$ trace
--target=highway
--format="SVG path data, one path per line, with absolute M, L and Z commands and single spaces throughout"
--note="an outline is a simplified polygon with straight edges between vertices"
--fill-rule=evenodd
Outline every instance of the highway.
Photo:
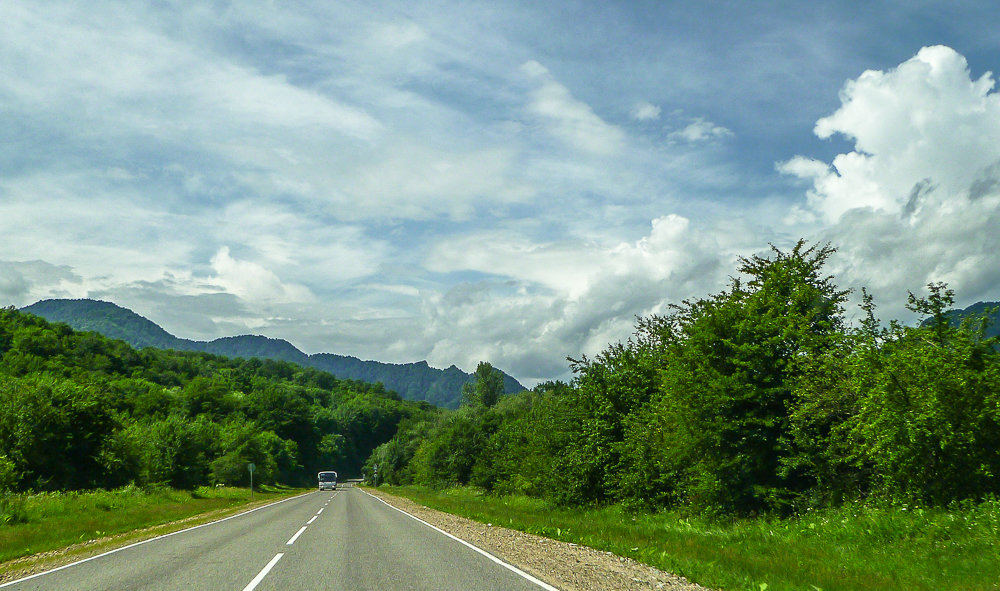
M 372 590 L 526 590 L 553 589 L 496 560 L 391 507 L 360 489 L 349 487 L 333 492 L 313 492 L 205 525 L 135 544 L 91 559 L 0 586 L 3 591 L 43 590 L 274 591 L 333 589 Z

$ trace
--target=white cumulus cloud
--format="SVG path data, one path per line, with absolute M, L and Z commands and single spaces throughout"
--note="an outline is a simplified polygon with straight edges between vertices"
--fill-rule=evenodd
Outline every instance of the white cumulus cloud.
M 449 359 L 470 368 L 486 356 L 528 380 L 566 373 L 565 355 L 594 354 L 613 342 L 629 337 L 636 317 L 666 311 L 666 306 L 689 297 L 700 297 L 717 290 L 731 271 L 741 248 L 725 237 L 750 234 L 743 228 L 700 229 L 682 216 L 671 214 L 652 220 L 648 234 L 635 241 L 603 244 L 581 241 L 553 243 L 535 242 L 528 237 L 496 232 L 442 239 L 431 252 L 426 267 L 439 273 L 480 273 L 485 279 L 461 284 L 442 295 L 433 295 L 424 301 L 424 339 L 433 345 L 429 358 L 432 363 Z
M 950 48 L 936 46 L 921 49 L 916 56 L 890 71 L 868 71 L 846 84 L 841 93 L 842 105 L 835 113 L 818 121 L 814 132 L 823 139 L 839 133 L 854 141 L 856 150 L 836 157 L 830 166 L 799 157 L 784 164 L 780 170 L 812 181 L 814 185 L 809 195 L 810 205 L 832 222 L 851 209 L 863 207 L 894 213 L 915 207 L 932 192 L 949 201 L 969 195 L 995 174 L 994 167 L 1000 159 L 1000 100 L 992 91 L 994 83 L 990 72 L 973 81 L 965 58 Z
M 924 47 L 913 57 L 890 71 L 868 71 L 843 86 L 840 109 L 816 122 L 815 133 L 823 139 L 838 133 L 853 141 L 855 150 L 835 156 L 830 164 L 800 156 L 778 165 L 780 171 L 812 182 L 805 209 L 797 215 L 812 211 L 827 223 L 826 236 L 841 249 L 840 270 L 853 285 L 870 287 L 887 300 L 900 301 L 908 289 L 917 292 L 930 281 L 948 281 L 964 301 L 990 297 L 989 289 L 1000 277 L 1000 208 L 1000 96 L 993 92 L 994 82 L 990 72 L 973 79 L 966 58 L 946 46 Z
M 274 272 L 254 262 L 236 259 L 230 253 L 230 249 L 224 246 L 211 258 L 211 265 L 216 274 L 211 280 L 224 288 L 226 292 L 233 294 L 249 302 L 299 302 L 313 299 L 308 289 L 299 285 L 283 283 Z

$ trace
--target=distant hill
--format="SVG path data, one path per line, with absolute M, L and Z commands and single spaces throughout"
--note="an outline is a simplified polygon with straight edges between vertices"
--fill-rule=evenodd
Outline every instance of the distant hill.
M 151 321 L 127 309 L 108 302 L 84 299 L 78 300 L 57 299 L 40 301 L 21 310 L 45 318 L 51 322 L 64 322 L 76 330 L 98 332 L 108 337 L 125 341 L 137 348 L 152 347 L 167 349 L 188 349 L 181 345 L 182 341 Z
M 109 302 L 85 299 L 54 299 L 41 301 L 26 307 L 22 311 L 40 316 L 52 322 L 63 322 L 76 330 L 98 332 L 108 337 L 122 340 L 138 348 L 150 347 L 190 351 L 200 351 L 230 357 L 271 359 L 291 362 L 331 373 L 339 378 L 373 383 L 378 381 L 407 400 L 423 400 L 441 407 L 456 408 L 460 405 L 463 385 L 472 379 L 472 375 L 464 372 L 453 365 L 445 370 L 430 367 L 426 361 L 403 364 L 392 364 L 327 353 L 307 355 L 285 340 L 253 335 L 226 337 L 207 342 L 178 338 L 151 321 L 128 309 Z M 504 373 L 505 392 L 510 393 L 524 390 L 523 386 L 512 377 Z
M 1000 302 L 978 302 L 964 309 L 958 310 L 952 310 L 946 313 L 951 323 L 958 324 L 965 318 L 976 316 L 981 316 L 988 311 L 993 311 L 988 315 L 990 323 L 986 331 L 987 336 L 993 337 L 1000 336 Z

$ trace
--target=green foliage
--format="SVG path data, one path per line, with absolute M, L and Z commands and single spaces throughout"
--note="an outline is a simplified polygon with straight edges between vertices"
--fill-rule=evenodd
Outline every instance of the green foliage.
M 733 279 L 729 289 L 715 296 L 676 307 L 673 316 L 662 320 L 663 347 L 651 361 L 659 370 L 658 390 L 642 409 L 624 409 L 630 429 L 625 439 L 626 474 L 622 481 L 627 500 L 639 503 L 683 502 L 701 510 L 742 513 L 781 509 L 808 484 L 795 472 L 785 468 L 784 460 L 792 455 L 789 415 L 793 388 L 808 361 L 832 347 L 843 324 L 841 307 L 847 295 L 820 271 L 833 250 L 829 247 L 807 247 L 800 241 L 789 254 L 773 248 L 773 258 L 753 257 L 741 260 L 739 271 L 743 279 Z
M 673 318 L 653 317 L 638 320 L 636 333 L 628 342 L 611 345 L 594 359 L 570 360 L 577 375 L 575 387 L 568 395 L 572 420 L 569 426 L 572 432 L 566 452 L 555 464 L 563 484 L 557 490 L 556 500 L 562 504 L 602 502 L 614 497 L 614 493 L 629 489 L 630 478 L 637 470 L 628 454 L 633 450 L 626 443 L 631 415 L 648 404 L 658 391 L 661 379 L 659 361 L 674 338 Z
M 19 479 L 16 466 L 6 455 L 0 455 L 0 493 L 11 490 Z
M 631 339 L 611 345 L 595 356 L 572 360 L 574 384 L 548 384 L 486 405 L 471 384 L 466 407 L 421 423 L 402 423 L 399 433 L 374 455 L 389 483 L 447 486 L 472 484 L 493 494 L 529 494 L 554 504 L 575 506 L 623 503 L 626 507 L 714 515 L 789 515 L 870 498 L 930 507 L 1000 495 L 1000 355 L 986 318 L 972 318 L 958 325 L 949 311 L 954 295 L 944 284 L 930 284 L 927 297 L 908 294 L 909 309 L 927 318 L 916 327 L 880 324 L 871 295 L 862 290 L 862 318 L 856 326 L 847 325 L 844 307 L 848 294 L 822 271 L 835 249 L 798 242 L 788 253 L 774 247 L 769 255 L 740 259 L 737 276 L 718 294 L 672 307 L 668 314 L 639 318 Z
M 212 483 L 245 484 L 247 462 L 256 463 L 255 483 L 313 484 L 316 471 L 333 468 L 346 475 L 357 474 L 364 459 L 380 444 L 392 438 L 400 421 L 427 412 L 423 406 L 402 401 L 379 386 L 340 380 L 319 371 L 284 362 L 229 359 L 208 354 L 146 349 L 140 351 L 95 333 L 82 333 L 12 309 L 0 309 L 0 478 L 0 489 L 48 491 L 159 484 L 188 489 Z
M 441 486 L 473 484 L 491 490 L 521 490 L 539 495 L 561 490 L 562 476 L 556 471 L 554 463 L 571 438 L 570 418 L 573 414 L 566 398 L 571 389 L 564 383 L 539 384 L 534 390 L 502 397 L 491 408 L 481 404 L 465 406 L 456 411 L 442 411 L 421 420 L 402 423 L 397 437 L 378 448 L 365 465 L 364 472 L 370 475 L 377 464 L 381 481 L 391 484 L 423 483 Z
M 122 340 L 136 348 L 152 347 L 185 351 L 198 351 L 224 356 L 291 362 L 335 375 L 342 379 L 363 381 L 371 384 L 382 383 L 387 388 L 400 394 L 403 399 L 423 401 L 449 408 L 457 408 L 462 401 L 462 387 L 471 380 L 469 375 L 453 366 L 443 370 L 429 367 L 425 361 L 405 364 L 390 364 L 325 353 L 308 356 L 286 341 L 251 335 L 221 338 L 208 342 L 195 341 L 175 337 L 151 321 L 129 310 L 108 302 L 83 299 L 77 300 L 42 300 L 21 310 L 56 322 L 65 323 L 77 330 L 98 332 L 109 338 Z M 501 373 L 503 381 L 502 394 L 525 390 L 512 376 Z M 4 333 L 0 332 L 0 354 L 5 350 Z M 286 365 L 275 365 L 271 369 L 286 368 Z
M 850 434 L 855 453 L 873 466 L 880 492 L 893 498 L 938 505 L 961 499 L 980 499 L 997 492 L 996 481 L 1000 471 L 1000 359 L 994 346 L 996 340 L 985 337 L 983 323 L 967 322 L 957 327 L 947 322 L 944 312 L 952 303 L 952 292 L 940 284 L 930 284 L 927 299 L 909 296 L 913 309 L 930 316 L 931 321 L 917 328 L 906 329 L 895 326 L 888 331 L 877 361 L 861 367 L 870 386 L 861 398 Z
M 558 382 L 548 382 L 515 396 L 507 396 L 495 407 L 494 412 L 501 420 L 486 445 L 482 456 L 474 473 L 473 483 L 487 490 L 501 494 L 528 494 L 540 497 L 552 497 L 565 489 L 565 479 L 555 462 L 569 446 L 577 424 L 569 398 L 571 391 L 568 385 Z
M 654 513 L 633 512 L 616 505 L 596 508 L 561 508 L 541 500 L 519 496 L 496 497 L 471 489 L 430 490 L 425 487 L 392 488 L 391 493 L 409 497 L 427 506 L 481 521 L 624 555 L 713 589 L 787 591 L 896 591 L 980 590 L 995 589 L 1000 578 L 1000 502 L 962 503 L 946 508 L 928 509 L 877 503 L 852 503 L 781 519 L 762 517 L 755 519 L 712 518 L 665 509 Z
M 260 431 L 254 424 L 241 421 L 231 421 L 223 427 L 219 441 L 220 453 L 210 464 L 212 481 L 218 484 L 246 486 L 250 485 L 249 463 L 255 464 L 254 483 L 273 482 L 278 478 L 279 466 L 283 463 L 290 468 L 294 468 L 296 456 L 294 442 L 282 439 L 272 431 Z
M 447 416 L 439 426 L 433 437 L 424 441 L 414 453 L 413 464 L 414 475 L 418 481 L 432 483 L 439 486 L 464 485 L 471 482 L 476 463 L 482 457 L 487 441 L 498 424 L 494 413 L 475 408 L 465 407 Z
M 837 503 L 846 498 L 874 495 L 902 502 L 942 505 L 962 499 L 982 499 L 997 492 L 996 475 L 1000 466 L 1000 409 L 997 396 L 1000 391 L 1000 362 L 993 339 L 985 336 L 986 324 L 974 318 L 960 325 L 948 322 L 945 311 L 952 303 L 953 293 L 941 284 L 930 284 L 927 299 L 910 294 L 910 308 L 929 317 L 917 327 L 904 327 L 894 324 L 883 330 L 871 321 L 844 340 L 843 346 L 816 360 L 795 394 L 798 400 L 792 419 L 800 455 L 792 461 L 810 473 L 815 480 L 813 504 Z M 863 304 L 871 312 L 870 297 Z
M 487 362 L 480 362 L 477 367 L 472 380 L 465 384 L 462 389 L 464 403 L 475 406 L 479 405 L 489 408 L 493 407 L 500 399 L 504 392 L 503 374 Z
M 0 446 L 15 465 L 21 485 L 27 488 L 44 489 L 84 488 L 97 486 L 100 476 L 99 453 L 104 441 L 119 425 L 112 401 L 106 392 L 95 385 L 83 385 L 47 374 L 40 374 L 14 378 L 0 376 Z

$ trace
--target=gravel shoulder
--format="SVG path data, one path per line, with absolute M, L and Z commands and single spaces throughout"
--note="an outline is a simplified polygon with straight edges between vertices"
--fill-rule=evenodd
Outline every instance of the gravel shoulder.
M 602 591 L 611 590 L 634 591 L 658 590 L 681 591 L 712 591 L 707 588 L 690 582 L 683 578 L 657 569 L 634 560 L 584 546 L 554 540 L 506 528 L 478 522 L 425 507 L 405 498 L 394 496 L 367 487 L 365 491 L 392 505 L 492 554 L 542 580 L 564 591 Z

